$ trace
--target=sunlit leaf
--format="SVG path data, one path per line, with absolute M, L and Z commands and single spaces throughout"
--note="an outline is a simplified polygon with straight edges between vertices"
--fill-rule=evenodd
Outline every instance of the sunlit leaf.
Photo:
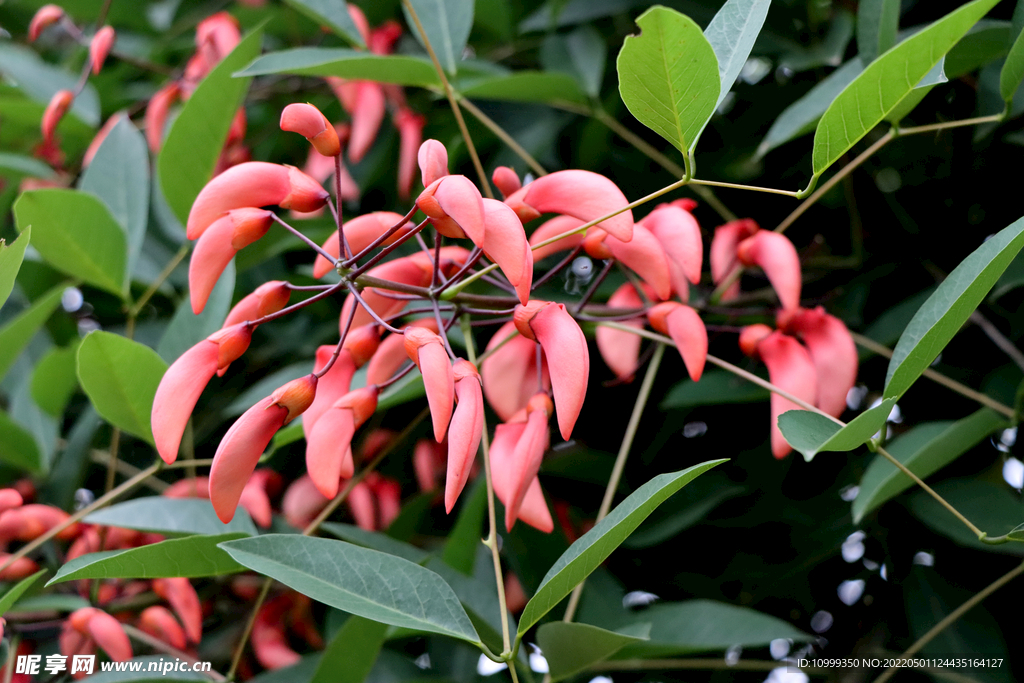
M 1011 102 L 1024 76 L 1024 32 L 1021 32 L 1014 41 L 1006 58 L 1000 74 L 1000 92 L 1005 102 Z
M 770 0 L 728 0 L 721 8 L 703 33 L 717 56 L 720 80 L 720 89 L 716 105 L 719 105 L 731 89 L 748 57 L 756 39 L 764 23 L 770 4 Z

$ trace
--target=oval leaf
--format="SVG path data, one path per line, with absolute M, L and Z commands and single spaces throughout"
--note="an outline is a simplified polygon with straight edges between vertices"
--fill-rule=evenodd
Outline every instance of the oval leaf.
M 9 245 L 0 238 L 0 307 L 6 302 L 12 292 L 15 280 L 23 261 L 26 248 L 30 241 L 31 233 L 31 228 L 27 227 L 15 241 Z
M 297 48 L 289 50 L 269 53 L 257 58 L 247 67 L 236 73 L 236 77 L 246 77 L 273 74 L 288 74 L 314 76 L 334 76 L 402 85 L 439 88 L 441 84 L 431 62 L 425 58 L 399 55 L 381 55 L 341 48 Z
M 719 69 L 715 53 L 697 24 L 688 17 L 668 8 L 657 6 L 646 11 L 635 21 L 641 29 L 641 35 L 627 37 L 617 60 L 620 94 L 628 109 L 639 121 L 659 134 L 686 156 L 694 148 L 701 130 L 714 112 L 720 91 Z
M 365 618 L 396 626 L 446 635 L 477 644 L 480 639 L 451 587 L 436 573 L 406 560 L 340 541 L 302 536 L 270 534 L 258 537 L 227 542 L 221 546 L 238 562 L 323 603 Z
M 127 247 L 125 233 L 105 205 L 96 197 L 80 191 L 65 189 L 42 189 L 24 192 L 14 204 L 14 214 L 20 231 L 32 225 L 32 245 L 46 261 L 61 271 L 120 297 L 124 296 Z
M 4 594 L 0 599 L 0 616 L 5 615 L 17 601 L 39 578 L 46 570 L 42 569 L 20 581 Z
M 40 328 L 60 304 L 65 285 L 60 285 L 53 288 L 37 300 L 27 309 L 16 316 L 0 328 L 0 380 L 5 376 L 28 343 Z
M 819 176 L 877 124 L 881 122 L 978 20 L 996 4 L 999 0 L 976 0 L 947 15 L 890 50 L 873 62 L 834 100 L 819 122 L 815 134 L 812 162 L 813 174 Z
M 286 3 L 320 24 L 328 27 L 351 44 L 361 47 L 366 47 L 359 30 L 348 11 L 345 3 L 338 2 L 334 0 L 285 0 Z
M 748 57 L 756 39 L 764 23 L 770 4 L 770 0 L 728 0 L 716 14 L 703 33 L 717 57 L 720 81 L 720 90 L 716 104 L 716 108 L 722 102 L 732 87 Z
M 78 354 L 78 374 L 81 385 L 99 414 L 113 425 L 150 443 L 154 443 L 150 422 L 153 400 L 158 385 L 168 365 L 151 349 L 129 339 L 103 331 L 95 331 L 86 336 L 81 343 Z
M 402 6 L 408 25 L 419 42 L 426 47 L 428 41 L 442 66 L 450 74 L 454 74 L 458 64 L 461 60 L 473 22 L 474 0 L 409 0 L 409 4 L 413 7 L 426 35 L 421 35 L 405 3 Z
M 986 241 L 955 268 L 917 312 L 899 339 L 889 363 L 883 397 L 900 397 L 930 365 L 985 297 L 1007 267 L 1024 245 L 1024 218 L 1021 218 Z
M 701 474 L 727 460 L 721 459 L 699 464 L 679 472 L 663 474 L 655 477 L 635 491 L 623 501 L 606 517 L 570 546 L 549 570 L 522 614 L 518 632 L 520 636 L 525 633 L 566 596 L 611 554 L 648 515 L 670 496 Z
M 802 453 L 806 461 L 811 461 L 817 452 L 830 451 L 847 451 L 854 450 L 868 441 L 881 429 L 895 404 L 897 398 L 891 398 L 862 413 L 849 423 L 843 426 L 820 414 L 802 410 L 794 410 L 788 411 L 779 416 L 778 425 L 787 441 L 795 449 Z
M 37 363 L 31 378 L 31 396 L 39 407 L 54 417 L 60 417 L 78 385 L 76 370 L 77 364 L 77 343 L 71 346 L 63 348 L 51 348 Z
M 242 104 L 251 79 L 233 77 L 234 72 L 250 62 L 259 54 L 263 30 L 257 29 L 244 38 L 199 84 L 175 120 L 168 132 L 157 161 L 158 174 L 165 198 L 179 220 L 185 223 L 195 198 L 212 176 L 237 110 Z
M 547 662 L 551 679 L 556 682 L 584 670 L 594 664 L 605 660 L 626 646 L 647 639 L 650 627 L 629 629 L 634 633 L 621 633 L 586 624 L 557 621 L 545 624 L 538 629 L 537 640 Z
M 114 526 L 172 536 L 196 535 L 240 534 L 255 536 L 257 531 L 248 513 L 242 508 L 237 509 L 234 518 L 227 525 L 220 521 L 208 500 L 191 498 L 178 499 L 159 496 L 149 496 L 128 501 L 97 510 L 86 517 L 84 521 L 93 524 Z
M 979 443 L 986 436 L 1007 426 L 1007 422 L 998 414 L 986 407 L 957 422 L 947 421 L 919 424 L 887 445 L 885 450 L 918 476 L 923 479 L 936 472 Z M 881 455 L 876 455 L 861 480 L 857 496 L 852 505 L 854 523 L 858 523 L 868 513 L 915 484 L 910 478 Z

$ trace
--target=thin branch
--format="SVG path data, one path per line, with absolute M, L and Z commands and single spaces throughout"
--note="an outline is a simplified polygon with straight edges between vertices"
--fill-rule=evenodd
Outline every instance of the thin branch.
M 794 197 L 799 196 L 799 191 L 790 191 L 765 187 L 737 184 L 725 182 L 696 179 L 690 179 L 690 184 L 699 186 L 702 185 L 759 192 Z
M 533 172 L 539 176 L 544 176 L 548 173 L 535 158 L 531 155 L 508 133 L 470 101 L 463 97 L 458 97 L 458 103 L 468 111 L 500 139 L 530 167 Z
M 990 321 L 979 311 L 976 310 L 970 315 L 970 321 L 978 325 L 994 344 L 1001 350 L 1024 372 L 1024 354 L 1018 349 L 1014 343 L 1010 340 Z
M 966 119 L 906 128 L 898 128 L 898 135 L 910 135 L 973 125 L 994 122 L 1001 122 L 1004 118 L 1004 113 L 998 114 Z
M 188 254 L 191 249 L 191 244 L 185 243 L 179 250 L 139 299 L 131 306 L 127 314 L 131 318 L 137 317 L 141 310 L 153 295 L 156 293 L 166 280 Z
M 302 241 L 308 246 L 315 250 L 318 254 L 328 260 L 333 266 L 337 265 L 338 259 L 329 253 L 300 231 L 292 226 L 282 219 L 275 213 L 271 212 L 272 219 Z

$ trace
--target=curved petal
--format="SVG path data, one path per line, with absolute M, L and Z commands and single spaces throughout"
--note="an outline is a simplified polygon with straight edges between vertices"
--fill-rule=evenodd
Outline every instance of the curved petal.
M 367 365 L 367 385 L 382 384 L 395 375 L 409 358 L 404 346 L 405 340 L 403 335 L 391 334 L 382 341 L 377 351 L 369 361 Z M 422 327 L 436 333 L 438 329 L 436 319 L 432 316 L 411 321 L 407 326 Z
M 116 39 L 116 34 L 114 28 L 108 25 L 104 25 L 101 29 L 97 31 L 93 38 L 90 42 L 89 51 L 91 66 L 93 75 L 99 75 L 103 65 Z
M 173 363 L 164 375 L 155 393 L 151 414 L 151 423 L 155 444 L 162 459 L 169 464 L 176 460 L 182 436 L 191 414 L 201 394 L 218 369 L 219 344 L 204 339 L 188 350 Z
M 699 381 L 706 361 L 708 348 L 708 338 L 706 328 L 698 313 L 688 306 L 674 302 L 666 302 L 653 307 L 647 314 L 655 330 L 671 336 L 687 368 L 690 378 L 694 381 Z
M 129 661 L 133 655 L 130 640 L 119 622 L 112 616 L 101 610 L 96 609 L 88 621 L 87 629 L 94 641 L 107 653 L 111 660 L 118 662 Z
M 496 200 L 483 198 L 483 205 L 485 213 L 486 223 L 482 248 L 486 256 L 497 264 L 515 289 L 520 301 L 524 304 L 528 301 L 532 282 L 534 258 L 521 222 L 516 214 L 505 204 Z
M 229 312 L 221 328 L 227 328 L 240 323 L 258 320 L 263 317 L 281 310 L 286 306 L 290 298 L 291 290 L 286 281 L 270 281 L 259 286 L 256 290 L 239 301 Z
M 642 338 L 638 335 L 601 325 L 598 325 L 595 334 L 596 343 L 602 359 L 621 381 L 631 380 L 637 368 Z M 633 285 L 627 282 L 618 288 L 608 300 L 608 306 L 618 308 L 631 308 L 642 309 L 644 305 Z M 643 328 L 643 324 L 635 320 L 627 320 L 620 323 L 639 329 Z
M 769 231 L 759 231 L 753 236 L 740 243 L 737 247 L 737 255 L 741 261 L 747 265 L 756 265 L 761 267 L 775 291 L 784 309 L 793 310 L 799 308 L 801 289 L 801 274 L 799 257 L 793 244 L 785 235 Z
M 510 167 L 500 166 L 495 168 L 491 178 L 493 183 L 499 190 L 502 194 L 503 198 L 507 198 L 522 188 L 521 181 L 517 173 Z
M 281 510 L 287 522 L 295 528 L 303 529 L 323 510 L 330 501 L 320 493 L 309 474 L 304 474 L 295 480 L 286 490 L 281 502 Z
M 153 584 L 154 592 L 167 601 L 183 625 L 186 635 L 191 642 L 197 644 L 201 641 L 202 633 L 202 608 L 197 594 L 189 579 L 180 577 L 154 579 Z
M 353 486 L 346 501 L 355 521 L 357 526 L 363 530 L 372 532 L 377 530 L 377 516 L 373 493 L 366 481 L 362 481 Z
M 399 131 L 400 141 L 400 146 L 397 176 L 397 187 L 399 198 L 404 201 L 409 199 L 414 182 L 417 163 L 417 153 L 422 141 L 423 129 L 426 124 L 426 118 L 404 107 L 395 114 L 394 122 Z
M 139 629 L 177 649 L 181 650 L 187 647 L 186 636 L 181 626 L 168 609 L 162 606 L 157 605 L 145 608 L 139 617 Z
M 650 231 L 641 225 L 634 226 L 632 239 L 626 243 L 610 235 L 603 241 L 614 257 L 639 275 L 653 290 L 658 298 L 664 300 L 671 296 L 672 288 L 668 259 L 661 244 Z
M 455 223 L 475 245 L 483 246 L 485 234 L 485 215 L 482 196 L 476 186 L 467 177 L 460 175 L 450 175 L 441 179 L 434 189 L 432 195 L 443 215 Z M 440 231 L 443 224 L 437 224 Z M 453 234 L 447 236 L 460 237 Z
M 483 418 L 483 398 L 480 379 L 475 367 L 467 361 L 459 359 L 455 364 L 453 371 L 456 378 L 455 389 L 458 403 L 454 411 L 448 432 L 448 457 L 445 493 L 445 502 L 446 512 L 450 513 L 458 497 L 468 480 L 482 437 L 484 423 Z
M 451 363 L 442 342 L 437 334 L 423 328 L 411 327 L 405 329 L 405 348 L 410 357 L 416 364 L 422 375 L 432 419 L 435 440 L 439 443 L 444 439 L 452 415 L 454 399 L 454 377 Z
M 230 214 L 225 214 L 210 225 L 197 241 L 189 264 L 189 293 L 193 312 L 197 315 L 202 312 L 209 297 L 220 276 L 237 251 L 230 242 L 234 231 L 234 224 Z
M 417 154 L 417 159 L 424 188 L 428 187 L 437 180 L 448 175 L 448 159 L 447 150 L 441 142 L 433 139 L 428 139 L 421 144 Z
M 516 412 L 526 407 L 530 397 L 538 391 L 538 386 L 545 390 L 551 385 L 545 365 L 540 371 L 537 367 L 536 342 L 518 335 L 514 323 L 510 321 L 498 329 L 485 349 L 490 353 L 480 366 L 484 394 L 488 402 L 502 420 L 510 420 Z M 542 385 L 538 385 L 537 371 L 543 372 Z M 500 343 L 502 347 L 492 352 Z
M 351 135 L 347 152 L 350 160 L 356 163 L 362 160 L 373 144 L 377 137 L 386 109 L 386 104 L 383 90 L 379 84 L 371 81 L 359 81 L 356 90 L 354 107 L 351 112 Z
M 790 324 L 790 329 L 800 335 L 807 347 L 817 372 L 818 387 L 817 406 L 827 413 L 836 417 L 840 416 L 846 408 L 846 396 L 856 382 L 858 363 L 856 346 L 846 325 L 839 319 L 826 313 L 822 307 L 799 311 Z
M 586 222 L 572 216 L 557 216 L 540 225 L 530 236 L 529 242 L 532 248 L 549 239 L 582 226 Z M 585 237 L 584 233 L 580 232 L 562 238 L 550 244 L 533 249 L 533 257 L 535 262 L 540 261 L 549 256 L 556 253 L 573 249 L 583 244 Z
M 350 391 L 351 380 L 356 370 L 356 365 L 350 353 L 346 350 L 342 349 L 333 365 L 319 380 L 316 395 L 312 403 L 303 414 L 303 430 L 305 438 L 309 440 L 314 426 L 321 416 L 339 399 Z M 315 367 L 319 370 L 325 366 L 335 351 L 335 345 L 325 345 L 319 347 L 316 353 Z
M 531 402 L 531 406 L 536 408 L 528 413 L 526 426 L 511 455 L 509 500 L 506 504 L 506 529 L 510 531 L 518 516 L 521 505 L 532 482 L 536 479 L 543 455 L 549 444 L 550 434 L 548 428 L 548 419 L 550 415 L 551 403 L 546 394 L 538 394 Z M 534 402 L 542 403 L 547 405 L 534 407 Z M 534 401 L 539 397 L 540 401 Z
M 673 205 L 665 205 L 658 208 L 642 220 L 641 224 L 648 228 L 662 246 L 670 262 L 678 273 L 673 273 L 673 287 L 678 292 L 686 292 L 681 281 L 684 277 L 689 283 L 696 284 L 700 282 L 703 259 L 703 243 L 699 224 L 691 213 Z
M 709 256 L 712 279 L 715 284 L 721 283 L 737 264 L 737 247 L 740 242 L 758 232 L 760 228 L 756 222 L 750 219 L 741 219 L 728 222 L 716 228 L 711 243 Z M 722 296 L 722 301 L 727 301 L 736 297 L 739 293 L 739 285 L 738 281 L 730 286 Z
M 775 330 L 758 344 L 758 352 L 768 369 L 771 383 L 806 402 L 815 405 L 818 390 L 815 366 L 806 348 L 795 339 Z M 778 418 L 784 412 L 803 408 L 776 393 L 771 394 L 771 440 L 773 456 L 777 458 L 785 457 L 792 449 L 782 434 L 778 426 Z
M 608 178 L 599 174 L 582 170 L 565 170 L 552 173 L 537 179 L 506 200 L 515 211 L 516 199 L 540 213 L 555 213 L 573 216 L 585 222 L 589 222 L 627 206 L 629 202 L 619 188 Z M 628 209 L 596 225 L 618 239 L 627 242 L 632 238 L 633 218 L 632 211 Z
M 329 410 L 322 415 L 314 427 L 309 438 L 306 451 L 306 464 L 309 475 L 320 493 L 330 499 L 337 495 L 341 476 L 351 477 L 354 472 L 354 464 L 351 459 L 350 443 L 355 431 L 355 420 L 351 409 L 342 408 Z

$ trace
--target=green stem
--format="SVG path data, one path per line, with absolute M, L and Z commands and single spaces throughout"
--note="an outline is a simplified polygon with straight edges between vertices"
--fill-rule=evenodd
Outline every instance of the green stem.
M 916 134 L 986 123 L 1002 121 L 1004 117 L 1003 113 L 998 114 L 959 120 L 906 128 L 897 128 L 897 135 L 905 135 Z
M 532 155 L 531 155 L 506 131 L 466 98 L 460 96 L 458 100 L 459 104 L 468 111 L 500 139 L 515 153 L 539 176 L 543 176 L 549 174 Z
M 689 184 L 737 189 L 782 195 L 792 197 L 799 197 L 799 191 L 790 191 L 764 187 L 738 184 L 724 182 L 695 179 L 691 179 Z
M 226 679 L 230 681 L 234 680 L 239 665 L 259 611 L 264 603 L 272 585 L 274 579 L 267 577 L 262 584 L 260 592 L 244 628 L 242 635 L 233 655 L 230 667 L 226 675 Z
M 191 248 L 190 244 L 186 243 L 180 249 L 143 294 L 132 306 L 128 312 L 129 317 L 133 318 L 137 317 L 141 310 L 149 300 L 159 289 L 166 280 L 188 254 Z

